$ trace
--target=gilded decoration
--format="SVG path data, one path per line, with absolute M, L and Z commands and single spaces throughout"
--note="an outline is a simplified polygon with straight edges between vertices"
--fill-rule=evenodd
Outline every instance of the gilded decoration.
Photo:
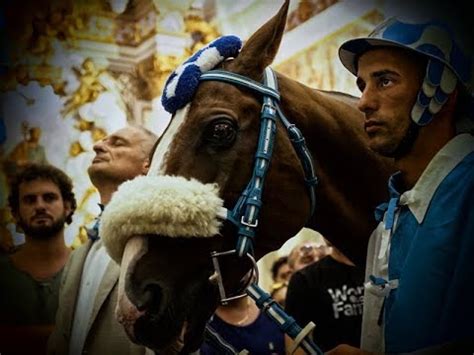
M 98 69 L 91 58 L 86 58 L 83 62 L 80 68 L 72 67 L 72 69 L 76 75 L 79 82 L 79 86 L 65 102 L 62 114 L 66 116 L 78 110 L 78 108 L 87 103 L 95 101 L 98 97 L 105 89 L 98 78 L 105 72 L 105 69 Z
M 221 35 L 217 29 L 214 25 L 204 20 L 201 16 L 193 14 L 189 14 L 184 18 L 185 26 L 185 32 L 190 34 L 192 39 L 192 43 L 187 52 L 189 55 L 195 52 L 200 49 L 208 43 Z
M 146 100 L 151 100 L 156 97 L 160 96 L 164 85 L 167 78 L 178 65 L 185 60 L 187 56 L 183 55 L 179 56 L 171 55 L 162 55 L 154 54 L 154 55 L 138 64 L 137 71 L 138 76 L 142 83 L 140 94 L 140 97 Z

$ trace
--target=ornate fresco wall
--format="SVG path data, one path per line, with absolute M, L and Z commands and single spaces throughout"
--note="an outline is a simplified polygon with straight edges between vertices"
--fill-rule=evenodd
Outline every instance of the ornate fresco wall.
M 153 0 L 71 0 L 67 1 L 29 1 L 1 6 L 0 39 L 2 43 L 0 81 L 1 99 L 0 116 L 6 138 L 0 135 L 2 168 L 0 176 L 0 209 L 3 234 L 6 226 L 13 235 L 14 228 L 6 206 L 7 178 L 17 167 L 31 160 L 45 160 L 63 169 L 73 178 L 79 206 L 72 225 L 67 228 L 67 243 L 81 244 L 85 237 L 83 225 L 89 223 L 98 212 L 98 195 L 88 178 L 86 171 L 94 155 L 92 149 L 93 143 L 129 122 L 138 122 L 160 135 L 169 121 L 169 115 L 161 108 L 160 97 L 164 81 L 176 65 L 206 43 L 222 34 L 238 34 L 244 39 L 278 9 L 280 2 L 251 0 L 242 1 L 214 0 L 191 1 Z M 340 43 L 349 37 L 367 34 L 382 17 L 380 2 L 368 1 L 358 7 L 351 1 L 295 0 L 291 2 L 287 31 L 274 66 L 278 70 L 312 87 L 357 94 L 352 78 L 340 65 L 337 58 L 337 49 Z

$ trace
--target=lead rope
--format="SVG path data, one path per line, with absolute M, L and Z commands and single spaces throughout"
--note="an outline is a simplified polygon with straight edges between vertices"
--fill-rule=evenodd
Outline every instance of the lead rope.
M 299 326 L 294 318 L 287 314 L 279 304 L 266 292 L 255 283 L 253 283 L 247 288 L 246 292 L 256 303 L 259 308 L 276 323 L 282 331 L 294 340 L 290 353 L 291 354 L 300 346 L 305 350 L 307 354 L 313 354 L 322 355 L 323 353 L 321 349 L 316 345 L 310 337 L 310 333 L 314 329 L 315 325 L 313 322 L 309 322 L 303 329 Z

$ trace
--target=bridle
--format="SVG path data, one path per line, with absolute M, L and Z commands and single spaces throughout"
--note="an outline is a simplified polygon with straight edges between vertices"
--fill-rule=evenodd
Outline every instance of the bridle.
M 237 244 L 235 249 L 222 252 L 211 252 L 214 269 L 214 278 L 218 286 L 221 304 L 226 305 L 229 301 L 249 295 L 256 301 L 257 305 L 261 308 L 272 318 L 294 339 L 300 337 L 299 342 L 311 353 L 323 353 L 305 337 L 311 330 L 306 328 L 301 330 L 294 320 L 285 313 L 266 292 L 258 286 L 258 270 L 253 254 L 255 234 L 259 223 L 258 216 L 263 205 L 262 196 L 265 178 L 271 161 L 276 133 L 276 123 L 278 118 L 286 129 L 291 142 L 299 158 L 303 168 L 310 201 L 310 219 L 314 213 L 316 205 L 316 197 L 315 190 L 318 183 L 313 164 L 311 155 L 306 145 L 305 140 L 300 130 L 286 118 L 279 106 L 280 97 L 276 75 L 271 68 L 267 67 L 264 72 L 263 84 L 238 74 L 222 70 L 212 70 L 201 74 L 200 81 L 218 81 L 244 87 L 260 94 L 263 99 L 260 120 L 260 129 L 252 176 L 233 209 L 227 211 L 220 217 L 230 222 L 237 227 Z M 248 277 L 249 281 L 236 295 L 228 296 L 223 283 L 219 259 L 220 258 L 235 254 L 240 257 L 247 257 L 251 261 L 253 277 Z
M 291 142 L 299 158 L 303 168 L 311 206 L 309 219 L 313 216 L 316 205 L 315 191 L 318 181 L 315 173 L 311 155 L 306 146 L 305 140 L 300 130 L 286 118 L 279 105 L 280 97 L 276 75 L 271 68 L 267 67 L 264 72 L 264 84 L 260 83 L 241 75 L 222 70 L 214 70 L 203 73 L 200 77 L 200 81 L 221 81 L 249 89 L 263 96 L 263 102 L 261 110 L 261 122 L 258 143 L 252 177 L 232 210 L 228 212 L 226 218 L 238 227 L 238 240 L 236 250 L 240 257 L 253 250 L 253 242 L 258 224 L 258 217 L 262 204 L 262 195 L 265 178 L 272 157 L 274 141 L 276 134 L 276 122 L 278 117 L 286 129 Z
M 226 214 L 219 217 L 231 222 L 237 229 L 238 238 L 235 250 L 212 253 L 214 268 L 219 268 L 218 258 L 229 255 L 236 254 L 240 257 L 248 257 L 253 265 L 256 265 L 253 256 L 253 246 L 257 228 L 259 223 L 258 219 L 260 211 L 263 205 L 262 196 L 265 179 L 272 157 L 274 143 L 276 135 L 276 122 L 278 117 L 286 129 L 293 146 L 301 162 L 305 176 L 305 181 L 310 199 L 310 215 L 308 219 L 313 216 L 316 205 L 315 191 L 318 181 L 314 169 L 311 155 L 306 146 L 305 140 L 300 130 L 286 118 L 279 106 L 280 97 L 276 75 L 271 68 L 267 67 L 264 72 L 264 85 L 258 82 L 241 75 L 222 70 L 214 70 L 203 73 L 200 77 L 200 81 L 220 81 L 243 87 L 258 93 L 263 97 L 260 121 L 261 119 L 260 129 L 252 176 L 246 187 L 232 210 L 226 210 Z M 225 303 L 234 298 L 227 298 L 225 292 L 220 292 L 221 302 Z M 218 289 L 224 290 L 221 284 Z M 254 272 L 258 275 L 256 268 Z

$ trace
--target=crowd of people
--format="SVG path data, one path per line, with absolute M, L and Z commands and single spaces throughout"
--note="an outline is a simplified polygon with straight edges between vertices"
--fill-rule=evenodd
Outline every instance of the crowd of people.
M 380 222 L 370 238 L 366 265 L 356 265 L 328 242 L 323 245 L 305 242 L 294 247 L 289 254 L 276 260 L 270 271 L 274 282 L 270 293 L 302 327 L 313 321 L 312 337 L 322 350 L 331 354 L 404 353 L 425 350 L 431 353 L 472 353 L 474 308 L 470 298 L 473 292 L 474 268 L 471 258 L 473 247 L 474 138 L 471 131 L 465 129 L 467 113 L 463 105 L 470 100 L 466 78 L 466 62 L 450 33 L 436 24 L 413 25 L 391 19 L 379 25 L 369 37 L 350 40 L 340 47 L 340 58 L 345 67 L 354 74 L 361 93 L 358 106 L 365 117 L 365 130 L 370 148 L 376 153 L 393 159 L 399 171 L 388 182 L 390 201 L 377 209 L 376 216 Z M 11 182 L 8 203 L 16 224 L 24 233 L 26 243 L 17 250 L 0 256 L 0 353 L 59 354 L 145 354 L 148 350 L 131 342 L 114 316 L 119 268 L 108 256 L 98 233 L 100 213 L 88 232 L 89 241 L 73 252 L 64 244 L 64 229 L 74 216 L 76 202 L 71 179 L 57 167 L 45 163 L 24 165 Z M 158 137 L 140 126 L 128 126 L 109 135 L 94 145 L 95 156 L 88 170 L 89 177 L 100 194 L 100 211 L 106 208 L 113 194 L 123 182 L 147 173 L 150 163 L 149 153 Z M 248 296 L 218 307 L 208 324 L 208 330 L 216 333 L 238 352 L 245 351 L 256 354 L 283 354 L 292 344 Z M 201 350 L 202 354 L 220 353 L 206 340 Z M 434 28 L 442 36 L 430 36 Z

